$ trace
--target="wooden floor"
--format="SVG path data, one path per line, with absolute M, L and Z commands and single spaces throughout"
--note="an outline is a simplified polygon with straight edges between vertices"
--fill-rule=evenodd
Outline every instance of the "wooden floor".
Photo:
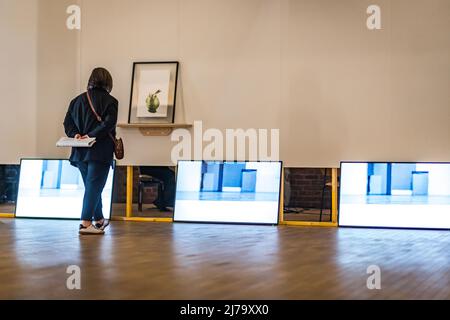
M 0 219 L 0 299 L 224 299 L 450 299 L 450 232 L 440 231 L 317 228 L 225 225 L 114 222 L 106 235 L 102 237 L 77 235 L 77 221 L 61 221 Z M 79 265 L 82 273 L 82 291 L 69 291 L 66 287 L 66 268 L 70 265 Z M 382 291 L 372 291 L 366 287 L 368 265 L 378 265 L 381 269 Z

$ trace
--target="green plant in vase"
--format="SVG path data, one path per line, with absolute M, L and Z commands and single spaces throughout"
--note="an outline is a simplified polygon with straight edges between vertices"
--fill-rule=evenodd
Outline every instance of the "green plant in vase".
M 156 113 L 160 105 L 160 103 L 159 99 L 157 95 L 162 92 L 160 91 L 162 90 L 157 90 L 154 94 L 150 93 L 147 98 L 146 101 L 147 108 L 150 113 Z

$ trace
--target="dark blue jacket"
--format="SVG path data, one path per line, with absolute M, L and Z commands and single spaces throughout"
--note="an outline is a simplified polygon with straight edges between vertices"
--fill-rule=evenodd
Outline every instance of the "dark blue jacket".
M 86 93 L 80 95 L 71 101 L 64 122 L 65 133 L 69 137 L 73 138 L 76 134 L 85 135 L 96 138 L 96 143 L 90 148 L 72 148 L 72 152 L 70 158 L 70 162 L 74 165 L 80 161 L 97 161 L 107 163 L 112 163 L 114 148 L 114 143 L 108 133 L 111 133 L 115 138 L 118 110 L 118 101 L 105 90 L 99 88 L 95 88 L 89 91 L 92 102 L 97 113 L 102 118 L 102 122 L 99 122 L 90 108 Z

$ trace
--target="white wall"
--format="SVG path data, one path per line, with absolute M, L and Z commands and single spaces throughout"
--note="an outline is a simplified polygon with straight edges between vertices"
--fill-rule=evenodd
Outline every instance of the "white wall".
M 450 84 L 450 39 L 448 35 L 450 6 L 447 0 L 375 1 L 382 8 L 383 30 L 373 32 L 366 29 L 366 9 L 373 1 L 295 0 L 240 0 L 144 1 L 96 0 L 83 2 L 85 17 L 83 26 L 82 59 L 83 79 L 87 79 L 90 70 L 98 64 L 111 68 L 116 80 L 115 94 L 121 102 L 120 121 L 127 122 L 132 60 L 181 60 L 181 103 L 177 107 L 177 122 L 203 120 L 205 128 L 281 128 L 281 157 L 287 166 L 338 166 L 341 159 L 370 160 L 450 160 L 450 115 L 448 88 Z M 127 148 L 125 163 L 169 163 L 171 144 L 168 138 L 143 138 L 138 131 L 122 130 Z
M 181 64 L 176 122 L 203 120 L 205 128 L 280 128 L 281 158 L 287 166 L 339 166 L 339 160 L 450 161 L 450 96 L 448 92 L 450 85 L 450 18 L 450 2 L 446 0 L 375 0 L 188 0 L 79 0 L 82 10 L 82 32 L 65 31 L 65 1 L 39 0 L 39 9 L 52 10 L 45 16 L 54 29 L 52 39 L 43 34 L 51 31 L 40 23 L 41 52 L 47 41 L 58 39 L 66 44 L 61 47 L 52 42 L 51 51 L 61 53 L 56 56 L 47 51 L 47 62 L 40 58 L 39 78 L 60 79 L 60 83 L 39 81 L 37 130 L 42 136 L 36 150 L 23 138 L 0 161 L 13 161 L 25 152 L 58 157 L 63 152 L 53 147 L 55 139 L 61 131 L 60 123 L 65 105 L 85 84 L 93 67 L 104 66 L 110 70 L 115 80 L 114 94 L 120 101 L 119 122 L 127 122 L 133 61 L 179 60 Z M 144 137 L 136 130 L 119 130 L 125 141 L 126 157 L 120 164 L 169 164 L 172 144 L 168 137 Z M 382 31 L 369 31 L 366 27 L 366 8 L 376 2 L 382 9 Z M 18 131 L 8 123 L 7 130 L 0 127 L 0 137 Z M 65 77 L 79 77 L 74 69 L 80 69 L 79 82 Z M 2 74 L 1 88 L 6 91 L 5 80 Z M 79 47 L 71 47 L 80 36 Z M 3 6 L 14 1 L 0 0 Z M 20 54 L 19 47 L 10 50 Z M 18 28 L 12 21 L 8 26 Z
M 1 99 L 0 106 L 0 163 L 18 163 L 21 156 L 33 156 L 36 152 L 36 141 L 35 137 L 36 123 L 36 100 L 37 94 L 36 90 L 37 64 L 37 22 L 38 0 L 0 0 L 0 95 Z
M 43 161 L 23 161 L 21 165 L 21 174 L 20 185 L 19 185 L 21 189 L 40 190 L 41 184 L 42 175 Z
M 196 192 L 200 191 L 202 178 L 202 161 L 194 161 L 192 162 L 186 161 L 179 163 L 178 171 L 177 186 L 177 191 L 190 192 Z
M 417 171 L 429 171 L 429 184 L 428 182 L 429 187 L 428 191 L 429 195 L 436 196 L 450 196 L 450 165 L 446 164 L 417 164 Z
M 367 176 L 368 168 L 368 163 L 344 163 L 341 167 L 341 184 L 340 182 L 341 189 L 340 191 L 342 195 L 366 195 L 367 191 L 368 175 Z
M 70 5 L 78 2 L 75 0 L 39 0 L 37 56 L 37 96 L 36 133 L 37 143 L 36 157 L 68 157 L 69 151 L 64 148 L 55 148 L 56 141 L 65 134 L 63 128 L 63 122 L 69 103 L 79 93 L 79 58 L 80 54 L 78 38 L 80 34 L 76 31 L 71 31 L 66 28 L 66 8 Z
M 0 0 L 0 40 L 1 44 L 0 57 L 0 96 L 2 97 L 0 105 L 0 142 L 2 149 L 0 156 L 0 164 L 18 164 L 21 157 L 68 157 L 68 150 L 55 148 L 55 143 L 64 133 L 62 124 L 69 102 L 78 91 L 76 79 L 79 73 L 79 47 L 77 41 L 77 33 L 68 31 L 65 26 L 67 5 L 78 2 L 74 0 Z
M 255 192 L 263 192 L 278 193 L 280 189 L 281 164 L 282 163 L 276 163 L 262 162 L 258 163 L 254 162 L 251 162 L 246 164 L 246 169 L 252 169 L 257 170 L 256 185 Z

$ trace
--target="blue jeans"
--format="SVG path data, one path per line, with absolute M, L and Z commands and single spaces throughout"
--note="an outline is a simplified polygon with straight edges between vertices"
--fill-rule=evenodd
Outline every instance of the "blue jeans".
M 109 174 L 110 165 L 106 163 L 91 161 L 86 162 L 77 162 L 77 166 L 82 176 L 85 187 L 85 191 L 83 201 L 81 220 L 86 221 L 92 221 L 90 220 L 98 221 L 103 219 L 102 204 L 102 200 L 101 195 Z

